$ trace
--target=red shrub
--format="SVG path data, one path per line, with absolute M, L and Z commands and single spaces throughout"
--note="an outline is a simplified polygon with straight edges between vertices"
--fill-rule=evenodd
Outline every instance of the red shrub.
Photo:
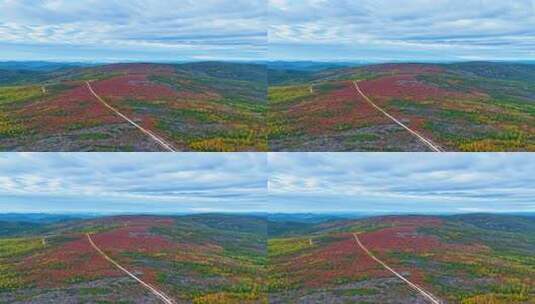
M 75 282 L 77 279 L 89 280 L 107 277 L 118 277 L 126 275 L 104 258 L 90 245 L 85 235 L 74 235 L 76 239 L 57 247 L 53 247 L 38 254 L 29 257 L 21 264 L 21 270 L 29 273 L 30 280 L 40 287 L 56 287 Z M 115 224 L 119 227 L 110 231 L 92 235 L 93 240 L 99 248 L 118 261 L 129 270 L 139 273 L 143 273 L 143 278 L 155 283 L 156 274 L 154 270 L 143 268 L 139 269 L 130 265 L 121 255 L 128 252 L 143 253 L 176 253 L 176 245 L 163 237 L 150 233 L 150 229 L 153 227 L 170 225 L 174 223 L 173 219 L 167 218 L 141 217 L 117 217 L 104 220 L 104 224 Z
M 115 100 L 122 100 L 126 98 L 132 98 L 142 100 L 172 99 L 178 96 L 176 92 L 169 86 L 157 84 L 148 80 L 147 75 L 139 74 L 131 74 L 123 76 L 115 77 L 110 79 L 93 82 L 92 85 L 97 94 L 104 98 Z
M 404 75 L 387 76 L 376 79 L 359 82 L 359 85 L 363 92 L 375 102 L 384 102 L 394 98 L 412 100 L 429 100 L 427 99 L 442 100 L 448 98 L 462 97 L 463 95 L 459 93 L 448 91 L 439 87 L 430 85 L 416 79 L 414 75 L 410 74 L 402 74 Z
M 51 99 L 33 103 L 25 107 L 21 111 L 21 116 L 27 119 L 26 124 L 35 129 L 39 129 L 39 132 L 51 132 L 62 131 L 71 126 L 77 124 L 86 124 L 90 123 L 97 124 L 106 124 L 121 123 L 123 120 L 115 115 L 99 103 L 96 98 L 92 95 L 84 84 L 80 84 L 79 86 Z
M 350 126 L 354 127 L 372 124 L 380 124 L 388 122 L 383 116 L 368 103 L 359 96 L 352 82 L 345 82 L 343 88 L 335 90 L 326 95 L 321 95 L 312 100 L 297 104 L 289 108 L 288 115 L 300 125 L 304 125 L 304 130 L 313 135 L 318 134 L 322 134 L 328 131 L 336 131 L 339 126 Z
M 315 288 L 334 283 L 340 279 L 349 278 L 353 279 L 360 278 L 367 276 L 383 277 L 389 274 L 357 246 L 352 234 L 344 234 L 335 236 L 339 239 L 326 246 L 320 247 L 309 254 L 297 256 L 288 266 L 287 272 L 296 275 L 302 279 L 305 286 Z
M 36 283 L 38 287 L 49 288 L 63 286 L 67 284 L 75 282 L 79 279 L 86 280 L 108 277 L 119 277 L 124 275 L 120 271 L 113 267 L 91 247 L 85 236 L 79 236 L 77 240 L 69 242 L 61 246 L 53 248 L 37 255 L 32 256 L 26 259 L 22 266 L 22 270 L 30 273 L 30 280 Z

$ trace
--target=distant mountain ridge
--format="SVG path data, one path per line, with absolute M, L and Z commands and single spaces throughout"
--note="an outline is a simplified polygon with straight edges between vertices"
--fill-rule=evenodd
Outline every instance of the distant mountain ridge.
M 58 62 L 35 61 L 0 61 L 0 70 L 19 71 L 49 72 L 56 71 L 64 68 L 83 67 L 88 67 L 96 65 L 89 63 L 65 62 L 66 63 Z

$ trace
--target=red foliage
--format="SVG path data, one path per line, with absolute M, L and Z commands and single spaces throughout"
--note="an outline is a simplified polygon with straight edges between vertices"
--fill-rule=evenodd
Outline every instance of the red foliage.
M 173 220 L 155 222 L 153 218 L 144 218 L 127 218 L 117 221 L 117 224 L 123 226 L 111 231 L 97 234 L 92 237 L 96 244 L 103 250 L 113 254 L 125 252 L 150 253 L 161 253 L 166 251 L 173 252 L 175 245 L 170 241 L 161 236 L 151 233 L 150 230 L 153 227 L 170 224 Z
M 362 242 L 372 251 L 385 252 L 391 251 L 412 252 L 416 252 L 420 253 L 424 252 L 428 252 L 434 249 L 438 249 L 441 245 L 438 239 L 434 237 L 421 235 L 416 232 L 416 226 L 395 226 L 397 227 L 387 228 L 377 231 L 363 234 L 361 237 Z
M 85 124 L 91 122 L 98 124 L 106 124 L 121 123 L 122 119 L 115 115 L 99 103 L 97 99 L 92 95 L 84 84 L 80 84 L 77 88 L 71 89 L 60 95 L 50 100 L 46 100 L 30 104 L 21 110 L 21 115 L 28 118 L 27 124 L 33 128 L 39 129 L 39 132 L 47 132 L 64 131 L 66 127 L 79 123 Z
M 170 254 L 172 257 L 178 250 L 177 244 L 161 236 L 150 232 L 151 228 L 171 225 L 175 222 L 169 218 L 139 217 L 117 217 L 108 220 L 113 223 L 119 225 L 118 229 L 93 235 L 92 238 L 99 248 L 115 259 L 126 268 L 140 275 L 143 280 L 152 283 L 156 283 L 157 272 L 153 269 L 147 267 L 131 266 L 129 259 L 120 256 L 121 254 L 128 253 L 155 254 Z
M 375 102 L 387 101 L 393 98 L 412 100 L 427 100 L 429 99 L 442 100 L 449 97 L 453 98 L 458 97 L 462 97 L 463 95 L 459 93 L 448 91 L 439 87 L 430 85 L 416 79 L 414 74 L 401 74 L 403 75 L 388 76 L 366 81 L 359 82 L 359 85 L 363 92 Z
M 130 75 L 121 76 L 99 81 L 93 82 L 92 85 L 94 89 L 101 97 L 114 100 L 122 100 L 125 98 L 133 98 L 142 100 L 172 99 L 178 96 L 176 93 L 171 87 L 154 83 L 148 80 L 146 74 L 128 74 Z
M 114 77 L 109 79 L 94 82 L 93 86 L 97 93 L 101 96 L 112 101 L 127 98 L 150 101 L 157 100 L 161 100 L 174 101 L 178 100 L 182 101 L 193 100 L 208 100 L 219 99 L 221 96 L 208 87 L 205 88 L 199 92 L 188 90 L 183 90 L 177 91 L 170 86 L 153 82 L 149 80 L 149 76 L 153 75 L 164 76 L 171 76 L 176 75 L 176 71 L 169 66 L 149 64 L 115 64 L 102 67 L 101 70 L 107 72 L 119 72 L 125 75 Z M 185 78 L 179 78 L 175 80 L 185 87 L 191 85 L 192 80 Z
M 327 96 L 322 95 L 304 103 L 300 103 L 293 106 L 288 110 L 288 115 L 295 120 L 301 120 L 301 124 L 305 124 L 305 131 L 313 135 L 325 133 L 326 130 L 335 130 L 339 126 L 347 125 L 354 126 L 358 126 L 370 124 L 379 124 L 388 122 L 384 117 L 368 103 L 359 96 L 352 82 L 345 82 L 344 87 L 330 92 Z M 333 115 L 324 115 L 329 112 Z
M 286 263 L 282 264 L 286 273 L 290 274 L 291 283 L 301 284 L 310 288 L 323 288 L 333 284 L 339 284 L 345 280 L 350 281 L 366 279 L 391 278 L 395 276 L 367 254 L 357 243 L 352 233 L 342 233 L 330 236 L 336 239 L 328 240 L 328 244 L 322 245 L 305 253 L 294 257 Z M 464 252 L 482 250 L 481 246 L 475 245 L 455 245 L 442 243 L 438 238 L 420 233 L 418 229 L 428 227 L 437 227 L 442 225 L 442 220 L 438 218 L 416 216 L 412 217 L 389 216 L 375 219 L 376 223 L 388 226 L 375 231 L 359 234 L 359 238 L 365 247 L 381 260 L 416 284 L 425 286 L 425 269 L 416 268 L 401 264 L 389 254 L 393 252 L 400 252 L 420 254 L 439 254 L 450 251 L 457 252 Z
M 130 99 L 152 102 L 166 102 L 166 106 L 172 108 L 199 107 L 195 102 L 217 99 L 221 97 L 208 89 L 201 92 L 195 92 L 186 90 L 178 92 L 171 86 L 156 83 L 149 80 L 149 75 L 161 75 L 172 76 L 177 73 L 171 66 L 148 64 L 115 64 L 94 69 L 99 72 L 119 73 L 119 75 L 108 79 L 92 82 L 92 86 L 96 93 L 113 106 L 145 128 L 154 131 L 157 120 L 153 113 L 141 114 L 134 113 L 124 101 Z M 84 82 L 68 82 L 76 86 L 61 93 L 51 95 L 42 100 L 30 103 L 21 108 L 17 115 L 23 119 L 24 125 L 31 129 L 36 130 L 40 133 L 53 133 L 64 132 L 96 126 L 104 126 L 112 124 L 122 124 L 126 122 L 103 105 L 93 96 Z M 165 138 L 164 134 L 158 134 Z
M 76 239 L 57 247 L 53 247 L 41 253 L 28 257 L 22 264 L 21 270 L 30 273 L 30 280 L 34 282 L 40 287 L 55 287 L 62 286 L 79 278 L 83 280 L 89 280 L 108 277 L 120 277 L 126 275 L 104 258 L 90 245 L 85 235 L 75 235 Z M 164 237 L 152 234 L 149 230 L 153 227 L 169 225 L 173 224 L 173 219 L 148 217 L 118 217 L 105 220 L 103 224 L 115 224 L 120 226 L 116 229 L 91 236 L 98 247 L 131 271 L 142 274 L 143 279 L 152 283 L 156 283 L 156 271 L 148 268 L 140 268 L 129 265 L 128 260 L 121 258 L 121 254 L 128 252 L 145 253 L 172 253 L 177 251 L 175 245 Z
M 92 248 L 85 236 L 79 236 L 77 240 L 69 242 L 61 246 L 53 248 L 42 253 L 28 258 L 23 262 L 23 271 L 28 271 L 30 274 L 30 280 L 36 283 L 38 287 L 46 288 L 62 286 L 79 278 L 84 279 L 94 279 L 106 277 L 119 277 L 124 275 L 120 271 L 113 267 Z
M 441 220 L 435 218 L 419 217 L 387 217 L 380 220 L 382 224 L 392 225 L 392 227 L 386 228 L 371 232 L 361 234 L 360 238 L 363 244 L 370 250 L 376 252 L 385 252 L 394 251 L 423 253 L 440 248 L 441 244 L 436 237 L 424 235 L 417 233 L 417 228 L 428 227 L 435 227 L 441 225 Z
M 416 79 L 414 74 L 397 74 L 399 75 L 382 77 L 377 79 L 359 82 L 359 85 L 364 94 L 370 98 L 375 103 L 386 110 L 390 114 L 399 119 L 405 120 L 405 123 L 411 128 L 428 138 L 434 139 L 432 135 L 429 131 L 425 130 L 424 125 L 428 118 L 407 114 L 393 108 L 387 108 L 387 103 L 393 99 L 407 100 L 417 102 L 431 100 L 435 102 L 444 102 L 448 100 L 461 99 L 469 98 L 471 95 L 446 90 L 436 86 L 430 85 Z
M 442 225 L 442 220 L 437 218 L 423 217 L 398 217 L 394 216 L 379 219 L 380 223 L 393 225 L 390 227 L 371 232 L 360 234 L 359 237 L 362 243 L 379 258 L 387 263 L 397 271 L 403 273 L 410 273 L 410 280 L 420 285 L 424 284 L 424 272 L 420 269 L 412 268 L 408 268 L 402 265 L 397 265 L 398 261 L 388 257 L 388 253 L 393 252 L 399 252 L 412 253 L 420 255 L 425 254 L 442 254 L 449 251 L 456 252 L 474 252 L 486 249 L 481 246 L 476 244 L 472 245 L 448 244 L 441 242 L 437 237 L 423 234 L 418 232 L 418 228 L 435 227 Z
M 321 247 L 309 254 L 299 256 L 293 259 L 289 266 L 288 273 L 304 277 L 303 284 L 308 287 L 314 288 L 323 287 L 327 284 L 336 282 L 336 280 L 346 278 L 353 278 L 367 276 L 383 277 L 388 275 L 385 269 L 372 260 L 366 253 L 358 248 L 352 234 L 337 235 L 338 240 L 335 241 L 326 246 Z

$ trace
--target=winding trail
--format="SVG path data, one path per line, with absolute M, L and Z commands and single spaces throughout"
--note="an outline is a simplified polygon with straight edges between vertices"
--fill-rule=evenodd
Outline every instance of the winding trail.
M 86 234 L 88 240 L 91 245 L 99 254 L 116 267 L 138 282 L 147 289 L 160 299 L 163 303 L 170 304 L 176 304 L 173 299 L 166 295 L 161 291 L 157 290 L 156 288 L 145 282 L 140 279 L 132 273 L 123 267 L 103 252 L 94 242 L 90 235 L 91 234 Z
M 167 142 L 162 138 L 153 133 L 153 132 L 142 127 L 110 105 L 101 98 L 94 90 L 91 85 L 89 81 L 86 81 L 86 85 L 93 96 L 106 107 L 119 116 L 124 119 L 142 132 L 147 135 L 163 148 L 167 151 L 172 152 L 177 152 L 175 148 L 171 144 Z
M 403 276 L 390 267 L 385 263 L 379 259 L 374 255 L 363 245 L 358 236 L 357 233 L 352 233 L 359 247 L 374 260 L 403 281 L 409 285 L 409 287 L 418 292 L 427 299 L 430 303 L 437 304 L 441 304 L 444 303 L 435 296 L 421 287 L 411 282 Z
M 364 94 L 358 85 L 358 81 L 353 81 L 355 88 L 359 94 L 361 96 L 376 109 L 382 113 L 394 122 L 405 129 L 413 135 L 420 141 L 424 144 L 431 150 L 434 152 L 445 152 L 442 148 L 431 140 L 426 138 L 420 134 L 416 131 L 410 128 L 394 117 L 377 105 L 368 97 Z

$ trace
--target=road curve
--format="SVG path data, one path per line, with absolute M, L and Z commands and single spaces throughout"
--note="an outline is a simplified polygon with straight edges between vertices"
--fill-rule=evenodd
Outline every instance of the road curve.
M 406 283 L 414 290 L 418 292 L 427 299 L 430 303 L 437 304 L 442 304 L 442 301 L 432 294 L 421 287 L 411 282 L 403 276 L 394 270 L 370 252 L 362 243 L 358 237 L 358 236 L 355 232 L 353 235 L 359 247 L 368 254 L 371 258 L 377 262 L 389 271 Z
M 86 81 L 87 86 L 92 95 L 100 101 L 103 105 L 122 118 L 134 126 L 142 132 L 147 135 L 162 147 L 166 150 L 170 152 L 177 152 L 175 148 L 169 143 L 152 132 L 142 127 L 138 124 L 133 121 L 103 100 L 94 90 L 91 85 L 89 81 Z
M 420 134 L 414 130 L 413 130 L 394 117 L 378 106 L 367 97 L 362 91 L 358 85 L 357 81 L 353 81 L 355 87 L 358 93 L 369 103 L 375 108 L 393 121 L 397 124 L 405 129 L 413 135 L 420 141 L 428 147 L 434 152 L 445 152 L 442 148 L 432 141 L 424 137 Z
M 86 234 L 88 240 L 91 245 L 99 254 L 116 267 L 138 282 L 156 296 L 164 303 L 169 304 L 176 304 L 173 299 L 169 297 L 162 292 L 158 290 L 154 287 L 147 283 L 146 283 L 130 272 L 112 259 L 107 255 L 95 244 L 90 235 L 91 234 Z

